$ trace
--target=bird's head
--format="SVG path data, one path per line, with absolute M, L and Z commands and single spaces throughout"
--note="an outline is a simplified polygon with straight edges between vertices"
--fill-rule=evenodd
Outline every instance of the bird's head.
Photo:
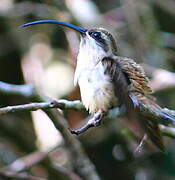
M 81 37 L 80 50 L 80 51 L 84 51 L 86 50 L 89 52 L 93 52 L 99 54 L 107 55 L 116 54 L 117 49 L 115 40 L 113 36 L 112 36 L 110 32 L 103 28 L 98 28 L 88 29 L 76 26 L 69 23 L 64 22 L 60 21 L 52 20 L 38 20 L 40 21 L 35 21 L 31 22 L 21 25 L 21 27 L 25 27 L 38 24 L 55 24 L 66 27 L 79 33 Z

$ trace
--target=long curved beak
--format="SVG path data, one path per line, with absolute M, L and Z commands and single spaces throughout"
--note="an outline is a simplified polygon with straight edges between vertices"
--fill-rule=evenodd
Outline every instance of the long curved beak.
M 33 25 L 42 24 L 56 24 L 67 27 L 78 32 L 82 34 L 85 34 L 87 30 L 87 29 L 80 27 L 74 25 L 66 22 L 54 20 L 38 20 L 40 21 L 35 21 L 27 23 L 24 24 L 19 27 L 25 27 Z

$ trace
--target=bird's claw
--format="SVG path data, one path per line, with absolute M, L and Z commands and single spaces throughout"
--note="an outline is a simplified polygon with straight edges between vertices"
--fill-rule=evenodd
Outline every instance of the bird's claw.
M 69 131 L 73 134 L 78 135 L 83 133 L 89 129 L 89 128 L 99 126 L 101 123 L 103 116 L 104 118 L 104 113 L 101 111 L 98 112 L 90 119 L 88 121 L 85 125 L 80 128 L 76 130 L 69 129 L 71 130 Z

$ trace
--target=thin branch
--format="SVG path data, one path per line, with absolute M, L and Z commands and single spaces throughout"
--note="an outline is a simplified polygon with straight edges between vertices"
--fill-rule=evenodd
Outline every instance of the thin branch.
M 75 101 L 70 101 L 62 99 L 58 100 L 47 102 L 25 104 L 23 105 L 9 106 L 1 108 L 0 109 L 0 115 L 8 113 L 20 112 L 27 111 L 34 111 L 40 109 L 47 109 L 51 108 L 68 109 L 83 110 L 84 108 L 83 104 L 79 100 Z M 166 126 L 160 125 L 160 128 L 163 134 L 172 138 L 175 138 L 175 128 Z M 106 116 L 106 118 L 111 119 L 113 119 L 122 114 L 121 113 L 119 109 L 120 108 L 115 108 L 111 110 L 110 110 Z M 168 113 L 175 115 L 175 111 L 174 110 L 170 110 L 166 108 L 163 109 L 163 110 Z M 76 133 L 76 130 L 71 130 L 73 133 L 78 134 L 80 133 Z
M 33 103 L 20 105 L 10 106 L 0 108 L 0 115 L 14 112 L 27 111 L 35 111 L 39 109 L 57 108 L 64 110 L 64 109 L 68 109 L 81 110 L 85 109 L 83 105 L 79 100 L 75 101 L 70 101 L 62 99 L 58 100 L 54 100 L 49 102 Z

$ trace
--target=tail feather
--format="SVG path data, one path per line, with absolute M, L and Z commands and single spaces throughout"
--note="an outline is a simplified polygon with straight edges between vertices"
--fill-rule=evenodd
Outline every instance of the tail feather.
M 155 102 L 145 96 L 144 96 L 140 94 L 132 93 L 131 92 L 130 97 L 139 116 L 138 116 L 140 123 L 142 127 L 146 132 L 151 141 L 162 151 L 165 151 L 165 147 L 163 141 L 162 135 L 160 130 L 159 127 L 159 121 L 160 119 L 164 119 L 168 120 L 175 121 L 175 117 L 172 115 L 163 111 Z
M 161 132 L 159 128 L 158 122 L 154 119 L 152 118 L 154 117 L 142 116 L 140 120 L 142 121 L 142 127 L 144 128 L 150 139 L 160 150 L 164 152 L 165 150 L 165 148 Z
M 172 114 L 168 112 L 167 112 L 159 106 L 152 100 L 147 97 L 142 95 L 143 96 L 138 96 L 138 94 L 136 94 L 136 95 L 132 93 L 130 96 L 131 99 L 135 107 L 138 107 L 145 112 L 151 113 L 152 114 L 156 116 L 165 120 L 172 121 L 170 122 L 175 122 L 175 116 Z
M 175 123 L 175 116 L 167 112 L 166 113 L 163 109 L 159 112 L 161 116 L 161 117 L 166 120 L 169 120 Z

